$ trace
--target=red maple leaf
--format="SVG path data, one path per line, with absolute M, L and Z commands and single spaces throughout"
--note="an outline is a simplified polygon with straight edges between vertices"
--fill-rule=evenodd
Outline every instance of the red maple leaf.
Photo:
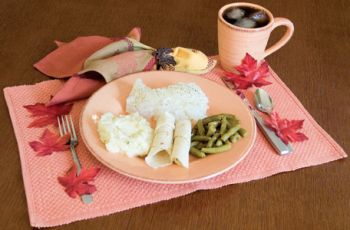
M 270 82 L 265 79 L 269 74 L 269 66 L 267 62 L 263 61 L 258 65 L 257 61 L 251 56 L 247 53 L 241 64 L 242 65 L 240 65 L 234 68 L 241 74 L 229 73 L 231 72 L 226 72 L 226 76 L 228 77 L 228 80 L 232 81 L 235 85 L 237 90 L 247 89 L 253 86 L 260 87 L 262 86 L 271 84 L 271 82 Z
M 277 113 L 274 113 L 265 119 L 265 123 L 270 129 L 274 130 L 277 135 L 278 136 L 282 139 L 284 143 L 288 144 L 290 142 L 299 142 L 303 141 L 308 140 L 308 137 L 302 133 L 297 131 L 301 129 L 302 129 L 304 121 L 305 120 L 295 120 L 281 119 Z
M 58 152 L 67 150 L 70 146 L 66 144 L 70 141 L 69 140 L 70 137 L 68 133 L 62 137 L 61 137 L 47 129 L 46 129 L 43 134 L 40 138 L 40 141 L 33 141 L 29 143 L 30 147 L 37 153 L 37 156 L 43 156 L 50 155 L 54 152 Z
M 94 184 L 88 183 L 94 181 L 95 176 L 97 175 L 100 170 L 100 168 L 92 168 L 88 169 L 82 168 L 79 175 L 77 175 L 77 169 L 75 164 L 67 175 L 62 177 L 58 177 L 58 180 L 61 185 L 65 187 L 65 191 L 70 197 L 74 198 L 78 195 L 80 196 L 86 194 L 91 194 L 96 191 L 96 188 Z
M 252 56 L 247 53 L 246 54 L 244 58 L 241 62 L 241 65 L 235 67 L 236 70 L 240 73 L 246 76 L 250 74 L 251 72 L 256 70 L 257 68 L 258 67 L 257 62 Z
M 57 126 L 57 116 L 65 115 L 69 113 L 71 111 L 73 104 L 61 104 L 49 106 L 47 106 L 43 103 L 37 103 L 33 105 L 28 105 L 22 106 L 29 111 L 31 114 L 31 116 L 37 118 L 29 124 L 28 128 L 35 127 L 43 127 L 47 125 L 53 124 Z

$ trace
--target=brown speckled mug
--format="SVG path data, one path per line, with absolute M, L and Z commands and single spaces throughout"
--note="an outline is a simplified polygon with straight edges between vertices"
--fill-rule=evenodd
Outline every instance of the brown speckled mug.
M 228 71 L 233 71 L 235 66 L 240 64 L 246 53 L 248 53 L 258 60 L 262 60 L 267 56 L 279 49 L 287 43 L 293 34 L 294 30 L 293 22 L 285 18 L 279 18 L 281 17 L 274 18 L 271 12 L 263 7 L 252 3 L 244 3 L 234 3 L 223 6 L 218 13 L 218 42 L 220 63 L 223 68 Z M 269 23 L 263 27 L 253 28 L 244 28 L 233 25 L 226 21 L 223 17 L 223 13 L 228 9 L 235 7 L 247 7 L 262 10 L 269 16 Z M 268 40 L 272 31 L 279 26 L 285 26 L 287 30 L 281 39 L 276 43 L 267 49 L 266 48 Z

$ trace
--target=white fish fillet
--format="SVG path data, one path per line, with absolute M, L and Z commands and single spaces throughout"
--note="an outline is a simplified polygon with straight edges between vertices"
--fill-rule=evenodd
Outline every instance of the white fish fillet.
M 145 160 L 148 165 L 153 168 L 157 168 L 167 166 L 172 164 L 171 154 L 173 143 L 173 138 L 175 118 L 172 114 L 166 112 L 160 116 L 159 116 L 155 130 L 155 136 L 154 136 L 150 150 Z
M 172 161 L 181 166 L 187 168 L 189 167 L 189 153 L 191 141 L 191 124 L 190 120 L 186 119 L 184 120 L 179 120 L 177 121 L 175 126 L 174 141 L 172 153 L 171 158 L 172 156 Z

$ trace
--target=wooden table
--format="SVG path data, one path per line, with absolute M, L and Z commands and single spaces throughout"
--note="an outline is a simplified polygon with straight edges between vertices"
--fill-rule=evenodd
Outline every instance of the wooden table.
M 90 35 L 119 36 L 127 33 L 129 29 L 136 25 L 143 29 L 142 41 L 155 47 L 173 47 L 179 45 L 199 49 L 209 55 L 217 54 L 217 28 L 216 21 L 218 8 L 230 1 L 219 0 L 133 1 L 89 1 L 1 0 L 0 5 L 0 46 L 1 88 L 8 86 L 37 83 L 48 78 L 32 68 L 33 64 L 55 48 L 54 39 L 69 41 L 80 35 Z M 214 190 L 196 192 L 186 196 L 98 218 L 74 223 L 61 227 L 65 229 L 237 229 L 350 229 L 350 160 L 340 160 L 327 164 L 277 175 L 261 180 L 228 186 Z M 291 41 L 282 49 L 268 58 L 269 63 L 324 129 L 349 153 L 350 149 L 350 96 L 349 91 L 350 85 L 349 56 L 350 50 L 350 2 L 346 0 L 333 1 L 319 0 L 296 0 L 284 1 L 253 1 L 270 9 L 275 15 L 289 18 L 294 22 L 296 31 Z M 25 229 L 30 228 L 22 179 L 19 156 L 15 138 L 3 95 L 1 99 L 0 126 L 1 133 L 0 144 L 1 148 L 0 161 L 1 176 L 0 187 L 0 224 L 2 229 Z M 271 42 L 277 40 L 282 32 L 278 30 L 272 34 Z

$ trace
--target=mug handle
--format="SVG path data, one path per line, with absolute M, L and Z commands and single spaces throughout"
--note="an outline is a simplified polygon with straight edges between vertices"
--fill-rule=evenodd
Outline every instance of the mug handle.
M 287 27 L 287 30 L 280 40 L 266 50 L 265 50 L 264 54 L 264 58 L 269 55 L 276 51 L 282 47 L 289 41 L 293 34 L 294 30 L 294 26 L 292 22 L 288 19 L 278 17 L 274 19 L 274 23 L 271 32 L 276 28 L 280 26 L 284 26 Z

